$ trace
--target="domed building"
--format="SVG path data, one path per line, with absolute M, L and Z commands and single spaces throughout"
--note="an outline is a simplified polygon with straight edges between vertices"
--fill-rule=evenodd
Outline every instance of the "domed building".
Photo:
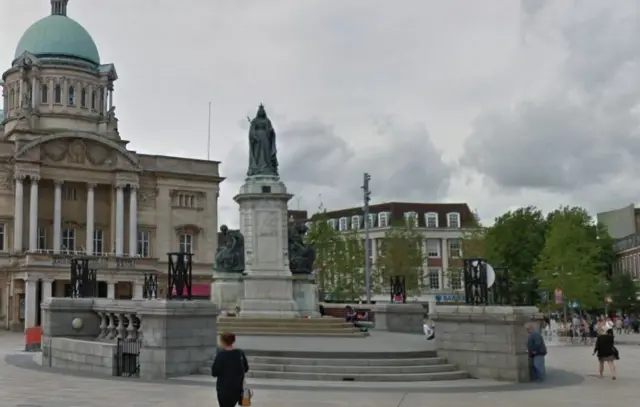
M 98 47 L 87 30 L 67 15 L 68 0 L 51 0 L 51 14 L 32 24 L 21 37 L 9 67 L 2 75 L 3 108 L 0 112 L 0 321 L 4 316 L 4 328 L 18 330 L 39 325 L 41 321 L 39 305 L 42 298 L 71 295 L 70 266 L 73 257 L 87 256 L 98 273 L 98 296 L 110 298 L 142 298 L 144 274 L 167 273 L 167 252 L 193 252 L 193 296 L 209 296 L 212 260 L 217 244 L 217 197 L 221 178 L 218 170 L 219 162 L 143 154 L 126 148 L 128 143 L 119 132 L 114 101 L 114 85 L 118 78 L 115 65 L 101 61 Z

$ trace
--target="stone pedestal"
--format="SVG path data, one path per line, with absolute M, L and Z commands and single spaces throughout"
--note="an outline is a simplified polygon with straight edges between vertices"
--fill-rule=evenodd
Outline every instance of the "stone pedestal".
M 449 362 L 456 365 L 462 370 L 466 371 L 475 378 L 523 382 L 530 381 L 529 359 L 526 346 L 527 342 L 526 323 L 540 323 L 542 316 L 536 307 L 480 306 L 456 306 L 438 305 L 435 312 L 430 312 L 429 317 L 435 322 L 437 352 L 439 356 L 446 357 Z
M 301 317 L 319 317 L 320 315 L 318 308 L 318 291 L 314 276 L 310 275 L 293 275 L 293 296 L 299 313 Z
M 293 296 L 293 280 L 288 261 L 288 227 L 287 204 L 293 195 L 288 194 L 285 186 L 276 176 L 252 176 L 247 179 L 234 199 L 240 205 L 240 230 L 245 238 L 245 260 L 244 297 L 241 303 L 241 316 L 278 317 L 282 318 L 299 316 Z
M 412 333 L 424 335 L 424 330 L 423 326 L 425 314 L 426 313 L 424 307 L 418 303 L 395 304 L 387 303 L 376 304 L 371 305 L 371 309 L 374 313 L 375 323 L 375 329 L 393 332 Z
M 211 300 L 220 310 L 231 311 L 235 311 L 236 307 L 240 305 L 241 301 L 244 297 L 244 288 L 243 277 L 241 273 L 218 272 L 216 271 L 213 275 L 213 281 L 211 285 Z

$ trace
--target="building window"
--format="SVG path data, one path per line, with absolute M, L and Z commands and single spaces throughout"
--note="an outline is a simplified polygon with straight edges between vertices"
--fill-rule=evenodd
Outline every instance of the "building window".
M 369 214 L 368 217 L 367 222 L 368 220 L 368 227 L 370 228 L 374 228 L 376 224 L 377 215 L 375 214 Z
M 68 90 L 68 105 L 70 106 L 74 106 L 76 103 L 76 97 L 75 90 L 73 86 L 70 86 Z
M 427 254 L 429 258 L 439 258 L 440 256 L 440 240 L 438 239 L 427 239 L 426 243 L 427 247 Z
M 86 90 L 83 88 L 81 91 L 81 107 L 85 108 L 86 106 Z
M 183 193 L 179 193 L 174 196 L 174 206 L 182 208 L 198 208 L 198 202 L 197 197 L 193 194 Z
M 5 224 L 0 224 L 0 251 L 4 251 L 6 250 L 5 243 Z
M 186 253 L 193 253 L 193 235 L 189 234 L 180 234 L 179 239 L 179 252 Z
M 348 218 L 344 217 L 343 217 L 339 219 L 339 231 L 344 231 L 348 230 Z
M 425 223 L 427 228 L 438 228 L 438 214 L 433 212 L 430 212 L 425 214 Z
M 404 213 L 405 223 L 406 221 L 407 226 L 416 227 L 418 227 L 418 215 L 416 212 L 410 211 L 412 212 L 408 212 Z
M 354 216 L 352 216 L 351 221 L 351 228 L 357 230 L 359 230 L 361 226 L 362 222 L 362 217 L 358 215 Z
M 69 228 L 63 228 L 62 233 L 62 245 L 61 250 L 68 253 L 75 251 L 76 244 L 75 239 L 75 229 Z
M 92 110 L 96 110 L 96 103 L 97 99 L 96 92 L 94 91 L 92 91 L 91 96 L 91 108 Z
M 100 91 L 100 105 L 99 110 L 102 111 L 105 109 L 105 93 L 104 88 L 101 88 Z
M 440 289 L 440 269 L 438 268 L 429 268 L 428 271 L 428 287 L 433 290 L 437 290 Z
M 327 224 L 333 229 L 335 230 L 336 228 L 337 223 L 336 219 L 329 219 L 328 221 L 327 219 Z
M 379 227 L 388 227 L 389 225 L 389 216 L 388 212 L 382 212 L 378 214 L 378 223 Z
M 450 213 L 447 215 L 447 219 L 448 227 L 451 228 L 459 228 L 460 224 L 459 213 Z
M 46 232 L 47 232 L 46 228 L 38 228 L 38 232 L 37 247 L 38 250 L 42 251 L 47 249 L 46 240 Z
M 95 255 L 99 255 L 103 253 L 104 251 L 104 237 L 103 230 L 97 229 L 95 231 L 94 229 L 93 244 L 93 252 Z
M 137 255 L 143 258 L 146 258 L 150 257 L 150 233 L 147 231 L 138 231 L 138 236 Z
M 461 290 L 463 285 L 462 280 L 462 271 L 460 270 L 455 270 L 451 272 L 450 284 L 449 284 L 451 289 L 456 290 Z
M 61 104 L 61 86 L 59 85 L 55 85 L 54 92 L 54 103 L 59 104 Z
M 448 239 L 449 249 L 449 257 L 454 258 L 460 258 L 462 254 L 461 251 L 461 241 L 458 239 L 450 239 L 449 241 Z
M 66 201 L 76 201 L 77 199 L 77 190 L 74 188 L 68 187 L 64 187 L 62 193 L 62 199 Z
M 41 87 L 41 94 L 40 103 L 43 104 L 47 104 L 48 102 L 48 94 L 49 90 L 47 85 L 45 84 L 44 83 Z

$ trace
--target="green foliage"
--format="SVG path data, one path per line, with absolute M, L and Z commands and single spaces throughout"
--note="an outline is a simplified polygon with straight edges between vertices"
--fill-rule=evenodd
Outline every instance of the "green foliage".
M 624 313 L 638 312 L 640 309 L 640 302 L 638 299 L 638 294 L 640 290 L 638 284 L 628 272 L 624 271 L 612 276 L 608 289 L 611 301 L 610 306 L 614 309 L 620 310 Z
M 414 228 L 411 221 L 407 222 L 401 221 L 393 224 L 391 228 L 385 233 L 385 237 L 379 242 L 377 257 L 374 267 L 374 281 L 383 281 L 384 286 L 388 287 L 390 277 L 395 276 L 403 276 L 405 279 L 407 294 L 412 295 L 417 293 L 421 290 L 423 283 L 423 266 L 425 262 L 426 255 L 424 251 L 424 238 L 422 234 Z
M 604 300 L 599 289 L 602 285 L 601 264 L 601 251 L 597 236 L 597 229 L 591 224 L 591 220 L 586 211 L 580 208 L 562 208 L 550 214 L 546 237 L 546 241 L 535 266 L 535 273 L 541 287 L 551 292 L 557 288 L 562 290 L 565 302 L 578 300 L 585 307 L 597 307 L 602 304 Z
M 364 292 L 364 247 L 355 230 L 344 233 L 338 232 L 327 223 L 328 218 L 323 210 L 312 216 L 312 224 L 305 237 L 306 241 L 314 246 L 316 253 L 316 260 L 314 264 L 317 275 L 318 288 L 322 296 L 326 295 L 334 301 L 353 301 L 359 299 Z

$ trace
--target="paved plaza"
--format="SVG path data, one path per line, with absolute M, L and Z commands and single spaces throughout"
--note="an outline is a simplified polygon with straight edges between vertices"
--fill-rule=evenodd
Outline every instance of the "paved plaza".
M 640 393 L 637 386 L 640 381 L 640 337 L 625 338 L 631 344 L 619 346 L 622 360 L 618 365 L 618 381 L 597 378 L 597 366 L 589 347 L 576 345 L 570 346 L 550 346 L 548 359 L 549 379 L 546 384 L 509 384 L 475 380 L 447 382 L 399 384 L 305 382 L 277 383 L 256 379 L 251 383 L 255 390 L 254 406 L 259 407 L 282 407 L 303 405 L 309 407 L 353 406 L 374 407 L 401 407 L 418 406 L 441 407 L 459 406 L 488 407 L 513 406 L 516 402 L 519 407 L 532 407 L 552 403 L 556 406 L 628 406 L 637 404 Z M 0 333 L 0 398 L 2 407 L 88 407 L 112 407 L 117 404 L 131 407 L 172 407 L 197 403 L 201 405 L 216 405 L 212 378 L 195 376 L 162 382 L 144 382 L 134 379 L 101 378 L 43 370 L 33 363 L 33 354 L 21 353 L 23 335 Z

